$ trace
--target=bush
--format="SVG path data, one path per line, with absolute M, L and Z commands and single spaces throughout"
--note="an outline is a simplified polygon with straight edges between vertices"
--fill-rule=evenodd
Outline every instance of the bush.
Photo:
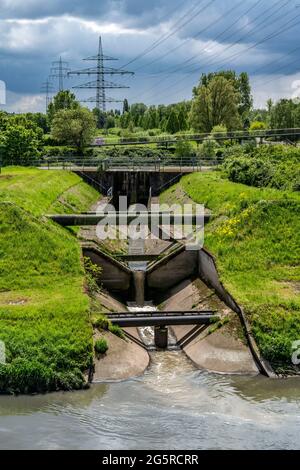
M 51 157 L 60 157 L 64 158 L 68 157 L 72 157 L 76 156 L 77 152 L 75 148 L 74 147 L 64 146 L 51 146 L 47 145 L 43 147 L 43 153 L 44 157 L 49 157 L 49 160 L 51 160 Z
M 180 139 L 176 144 L 175 149 L 175 157 L 180 158 L 178 159 L 185 158 L 189 158 L 193 156 L 194 154 L 193 148 L 191 143 L 188 141 Z
M 121 339 L 125 339 L 125 335 L 122 329 L 117 325 L 115 325 L 111 324 L 110 326 L 109 324 L 109 331 L 113 334 L 121 338 Z
M 224 164 L 225 174 L 231 181 L 259 187 L 268 186 L 283 190 L 299 191 L 300 185 L 300 150 L 294 147 L 289 147 L 280 145 L 270 146 L 262 146 L 257 148 L 250 144 L 244 146 L 236 146 L 223 150 Z
M 243 156 L 241 157 L 234 157 L 230 159 L 225 162 L 224 167 L 226 175 L 230 181 L 237 183 L 245 184 L 251 186 L 262 187 L 270 185 L 273 176 L 275 171 L 273 166 L 270 162 L 260 159 L 248 158 Z
M 199 155 L 201 158 L 208 159 L 212 160 L 216 158 L 217 152 L 217 151 L 220 147 L 218 143 L 213 139 L 209 137 L 204 140 L 199 150 Z
M 41 142 L 40 139 L 40 133 L 34 130 L 21 125 L 9 125 L 6 127 L 5 131 L 0 134 L 0 158 L 3 166 L 17 165 L 28 166 L 33 165 L 37 162 L 40 155 Z
M 98 316 L 93 322 L 93 326 L 98 329 L 108 330 L 110 325 L 110 324 L 109 320 L 103 315 Z
M 265 130 L 267 127 L 266 123 L 259 121 L 256 121 L 252 122 L 249 131 L 255 133 L 260 130 Z
M 93 263 L 89 257 L 84 257 L 84 265 L 86 273 L 86 278 L 90 295 L 93 296 L 95 293 L 100 292 L 101 288 L 100 290 L 99 284 L 101 279 L 102 269 L 97 265 Z
M 219 125 L 215 126 L 214 126 L 211 132 L 213 139 L 225 137 L 225 135 L 223 135 L 227 133 L 227 130 L 226 126 Z
M 108 348 L 108 344 L 106 339 L 105 338 L 101 338 L 97 340 L 96 341 L 94 347 L 96 353 L 100 354 L 104 354 L 107 352 Z
M 173 157 L 173 153 L 169 150 L 163 149 L 159 149 L 146 146 L 140 147 L 136 146 L 132 147 L 129 146 L 125 148 L 121 147 L 98 149 L 98 154 L 99 158 L 106 158 L 110 159 L 117 158 L 128 158 L 133 160 L 150 159 L 156 159 L 169 157 Z

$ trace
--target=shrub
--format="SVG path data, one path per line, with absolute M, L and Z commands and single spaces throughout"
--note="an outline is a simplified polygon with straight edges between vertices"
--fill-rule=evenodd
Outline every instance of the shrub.
M 102 270 L 99 266 L 93 263 L 90 258 L 86 257 L 84 257 L 84 265 L 86 273 L 86 278 L 89 291 L 89 292 L 92 297 L 95 293 L 100 292 L 100 288 L 99 286 Z
M 216 158 L 217 151 L 220 147 L 218 143 L 213 139 L 209 137 L 203 141 L 203 143 L 199 150 L 199 156 L 205 159 L 209 159 L 212 160 Z
M 211 132 L 213 139 L 225 137 L 224 133 L 225 134 L 227 133 L 227 129 L 226 126 L 219 125 L 215 125 L 217 126 L 214 126 Z
M 261 130 L 265 130 L 267 127 L 266 123 L 259 121 L 255 121 L 251 123 L 250 128 L 250 132 L 254 132 Z
M 21 125 L 8 125 L 5 130 L 5 131 L 0 134 L 0 158 L 3 166 L 16 165 L 28 166 L 33 165 L 37 162 L 40 155 L 40 133 L 34 130 Z
M 224 166 L 226 176 L 232 181 L 258 187 L 268 186 L 283 190 L 299 191 L 300 185 L 300 150 L 294 147 L 288 147 L 280 145 L 255 147 L 250 144 L 246 146 L 236 146 L 223 150 Z
M 109 324 L 109 331 L 113 334 L 121 338 L 121 339 L 125 339 L 125 335 L 122 329 L 117 325 L 115 325 L 111 324 L 110 326 Z
M 100 329 L 107 330 L 109 329 L 110 323 L 108 319 L 103 315 L 98 316 L 93 322 L 93 326 L 96 328 Z
M 234 157 L 226 161 L 224 165 L 226 175 L 230 181 L 231 181 L 252 186 L 261 187 L 268 186 L 271 182 L 272 178 L 274 174 L 274 169 L 273 165 L 269 162 L 261 159 L 248 158 L 243 156 L 241 157 Z
M 56 145 L 58 146 L 51 146 L 47 145 L 43 147 L 43 153 L 44 157 L 48 157 L 51 163 L 51 157 L 63 157 L 61 158 L 77 156 L 76 155 L 77 153 L 75 147 L 63 146 Z
M 191 143 L 188 141 L 180 139 L 176 144 L 175 151 L 175 156 L 178 158 L 189 158 L 193 156 L 194 154 L 193 148 Z
M 108 344 L 106 339 L 105 338 L 101 338 L 97 340 L 96 341 L 94 347 L 96 353 L 100 354 L 104 354 L 107 352 L 108 348 Z

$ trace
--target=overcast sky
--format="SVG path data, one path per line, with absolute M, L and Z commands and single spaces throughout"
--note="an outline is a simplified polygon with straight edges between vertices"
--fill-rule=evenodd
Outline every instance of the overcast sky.
M 300 74 L 300 8 L 296 9 L 297 1 L 284 0 L 75 0 L 0 0 L 0 80 L 7 82 L 7 105 L 3 109 L 19 112 L 45 110 L 45 99 L 41 92 L 41 85 L 48 77 L 52 62 L 62 56 L 72 70 L 89 66 L 89 62 L 82 62 L 82 58 L 93 55 L 97 52 L 99 34 L 101 35 L 105 54 L 118 58 L 119 62 L 107 62 L 108 66 L 121 67 L 129 63 L 125 68 L 136 73 L 133 77 L 107 76 L 107 80 L 130 86 L 128 90 L 108 90 L 108 95 L 118 99 L 128 98 L 129 102 L 144 102 L 148 104 L 169 103 L 191 98 L 192 89 L 197 83 L 202 72 L 232 68 L 239 72 L 247 71 L 250 75 L 256 106 L 264 106 L 268 98 L 290 97 L 298 93 Z M 80 76 L 65 81 L 66 89 L 94 78 Z M 76 92 L 80 99 L 94 95 L 92 90 Z M 57 80 L 53 79 L 53 86 L 57 89 Z

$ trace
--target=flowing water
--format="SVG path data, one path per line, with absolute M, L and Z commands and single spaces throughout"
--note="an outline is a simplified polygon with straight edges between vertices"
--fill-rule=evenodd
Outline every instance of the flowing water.
M 182 352 L 151 352 L 152 364 L 143 376 L 125 382 L 94 385 L 88 391 L 49 394 L 45 395 L 12 397 L 0 396 L 0 449 L 26 448 L 47 449 L 229 449 L 300 449 L 299 431 L 300 427 L 300 382 L 296 378 L 280 381 L 267 379 L 261 376 L 251 377 L 217 375 L 197 370 Z

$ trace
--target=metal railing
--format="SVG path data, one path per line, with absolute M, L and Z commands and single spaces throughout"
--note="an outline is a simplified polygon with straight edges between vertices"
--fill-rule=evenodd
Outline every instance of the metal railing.
M 150 135 L 125 137 L 109 136 L 101 137 L 102 141 L 101 145 L 95 143 L 90 146 L 95 147 L 101 148 L 102 147 L 117 146 L 138 145 L 161 144 L 162 146 L 184 140 L 189 141 L 202 142 L 210 137 L 217 141 L 236 140 L 246 140 L 258 138 L 289 138 L 294 137 L 300 140 L 300 128 L 287 128 L 285 129 L 273 129 L 251 130 L 240 130 L 223 132 L 209 133 L 188 133 L 184 134 L 149 136 Z
M 68 159 L 57 156 L 57 157 L 34 159 L 24 159 L 24 162 L 20 162 L 20 165 L 38 167 L 45 170 L 65 170 L 83 172 L 88 169 L 101 172 L 108 171 L 144 171 L 163 172 L 171 170 L 181 172 L 195 172 L 200 171 L 206 167 L 216 167 L 223 163 L 223 157 L 218 156 L 213 158 L 195 156 L 191 157 L 183 157 L 179 158 L 175 156 L 168 156 L 161 158 L 141 158 L 119 157 L 113 157 L 102 159 L 95 157 L 69 157 Z

